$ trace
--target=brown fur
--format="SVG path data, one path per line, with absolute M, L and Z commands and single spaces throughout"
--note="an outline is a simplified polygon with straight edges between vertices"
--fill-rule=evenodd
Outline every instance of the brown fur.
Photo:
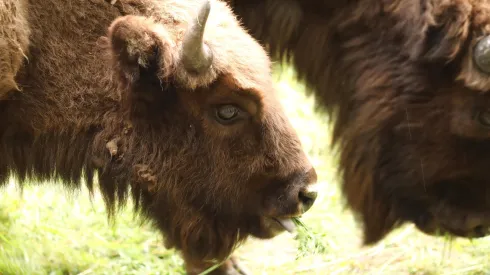
M 234 10 L 256 38 L 267 46 L 274 57 L 287 57 L 296 68 L 299 75 L 317 96 L 319 105 L 334 118 L 334 143 L 340 151 L 340 161 L 342 189 L 348 205 L 360 218 L 364 226 L 364 240 L 367 245 L 377 242 L 397 226 L 405 222 L 414 222 L 422 231 L 432 234 L 438 229 L 459 236 L 469 237 L 487 235 L 490 230 L 490 178 L 488 172 L 490 165 L 490 129 L 479 124 L 474 117 L 475 112 L 490 110 L 490 76 L 475 67 L 472 57 L 473 46 L 484 36 L 490 34 L 490 4 L 483 0 L 399 0 L 395 1 L 373 0 L 340 1 L 320 0 L 228 0 Z
M 20 68 L 27 53 L 27 49 L 29 42 L 30 28 L 28 24 L 26 9 L 27 1 L 25 0 L 5 0 L 0 3 L 0 33 L 0 100 L 5 99 L 10 91 L 20 91 L 15 81 L 15 77 Z
M 0 19 L 15 22 L 10 30 L 1 25 L 0 30 L 9 37 L 29 38 L 28 60 L 15 78 L 22 92 L 10 93 L 0 104 L 0 184 L 5 182 L 10 173 L 16 175 L 22 183 L 30 179 L 37 180 L 61 179 L 68 187 L 79 188 L 82 177 L 92 191 L 94 174 L 98 173 L 100 187 L 111 216 L 132 196 L 137 209 L 163 232 L 167 246 L 182 250 L 189 274 L 199 273 L 211 265 L 206 260 L 223 260 L 241 242 L 251 235 L 261 238 L 270 238 L 283 231 L 270 217 L 289 217 L 298 215 L 305 211 L 302 195 L 310 183 L 316 182 L 316 175 L 303 151 L 298 137 L 286 118 L 273 89 L 269 60 L 265 50 L 242 29 L 227 6 L 219 1 L 213 1 L 203 40 L 214 53 L 213 66 L 202 75 L 189 74 L 180 63 L 180 43 L 190 21 L 195 17 L 200 1 L 119 0 L 114 4 L 101 0 L 82 1 L 32 0 L 19 13 L 11 7 L 20 1 L 10 1 L 0 11 Z M 249 116 L 231 125 L 220 124 L 213 118 L 216 104 L 236 104 Z M 17 64 L 13 61 L 2 64 L 15 66 L 10 71 L 14 74 Z M 226 264 L 219 272 L 231 272 Z

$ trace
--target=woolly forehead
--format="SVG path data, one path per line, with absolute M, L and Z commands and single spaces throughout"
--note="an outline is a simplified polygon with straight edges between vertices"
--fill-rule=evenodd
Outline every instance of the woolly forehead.
M 209 49 L 213 56 L 212 64 L 209 69 L 199 74 L 191 74 L 186 70 L 181 62 L 177 62 L 176 74 L 178 80 L 185 86 L 191 89 L 208 85 L 216 80 L 219 76 L 224 75 L 234 80 L 234 84 L 241 89 L 263 91 L 272 86 L 270 60 L 264 48 L 256 41 L 251 36 L 241 25 L 230 9 L 225 3 L 214 0 L 209 0 L 210 4 L 210 12 L 205 25 L 203 38 L 203 42 Z M 179 26 L 175 34 L 175 50 L 181 52 L 181 46 L 186 33 L 193 21 L 197 18 L 202 1 L 195 1 L 191 4 L 186 4 L 186 13 L 182 9 L 173 15 Z M 178 1 L 180 6 L 184 5 L 183 1 Z
M 453 60 L 460 53 L 462 57 L 460 65 L 460 71 L 455 80 L 460 81 L 469 88 L 482 92 L 486 92 L 490 91 L 490 7 L 486 1 L 466 1 L 452 3 L 454 6 L 445 7 L 444 12 L 449 18 L 450 13 L 456 11 L 456 15 L 455 19 L 448 20 L 447 25 L 443 30 L 446 32 L 445 36 L 453 39 L 447 39 L 447 43 L 451 44 L 450 49 L 453 50 L 449 60 Z

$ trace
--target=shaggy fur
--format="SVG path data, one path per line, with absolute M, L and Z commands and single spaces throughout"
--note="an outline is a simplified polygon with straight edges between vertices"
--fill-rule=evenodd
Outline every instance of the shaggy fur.
M 10 62 L 0 62 L 0 69 L 10 72 L 0 78 L 4 91 L 17 69 L 16 81 L 0 104 L 0 185 L 13 173 L 23 183 L 30 179 L 39 180 L 61 179 L 70 188 L 78 188 L 82 178 L 93 191 L 93 178 L 97 171 L 101 190 L 111 216 L 131 195 L 138 211 L 151 220 L 163 233 L 167 247 L 174 247 L 182 252 L 189 274 L 197 274 L 212 265 L 211 260 L 224 260 L 237 245 L 251 235 L 261 238 L 271 238 L 284 230 L 272 218 L 297 216 L 307 210 L 314 200 L 314 194 L 305 191 L 316 179 L 316 174 L 303 151 L 299 139 L 285 116 L 273 89 L 269 60 L 265 50 L 242 29 L 227 6 L 219 1 L 211 1 L 211 10 L 203 39 L 214 55 L 212 66 L 200 76 L 187 72 L 179 60 L 182 38 L 202 1 L 120 0 L 113 3 L 104 0 L 76 1 L 49 0 L 24 2 L 9 0 L 0 5 L 0 20 L 10 24 L 0 26 L 2 42 L 7 42 L 8 51 L 0 51 L 1 57 L 10 57 Z M 222 104 L 232 104 L 241 109 L 241 119 L 231 124 L 218 123 L 215 113 Z M 228 262 L 217 273 L 232 274 L 234 268 Z M 27 58 L 20 70 L 17 62 L 26 54 Z M 29 36 L 29 48 L 24 46 Z
M 19 90 L 19 89 L 15 81 L 15 77 L 21 66 L 29 43 L 30 28 L 28 24 L 26 10 L 27 0 L 5 0 L 0 3 L 0 33 L 0 100 L 6 98 L 11 90 Z
M 334 120 L 334 143 L 340 151 L 340 161 L 342 189 L 348 205 L 359 217 L 364 227 L 364 240 L 366 244 L 375 244 L 403 222 L 413 222 L 424 232 L 434 235 L 437 230 L 464 237 L 479 237 L 489 233 L 490 219 L 490 127 L 478 120 L 477 114 L 486 114 L 488 120 L 490 105 L 490 76 L 474 66 L 473 48 L 477 41 L 490 34 L 490 4 L 483 0 L 365 0 L 343 1 L 316 0 L 228 0 L 231 6 L 254 36 L 265 45 L 276 58 L 285 57 L 296 67 L 300 78 L 311 87 L 318 99 L 318 103 Z

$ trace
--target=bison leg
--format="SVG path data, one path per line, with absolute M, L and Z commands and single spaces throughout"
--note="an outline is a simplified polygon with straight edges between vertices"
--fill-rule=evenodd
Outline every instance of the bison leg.
M 22 65 L 24 59 L 26 55 L 29 43 L 29 38 L 30 32 L 25 13 L 26 13 L 25 1 L 13 0 L 8 0 L 6 1 L 0 1 L 0 100 L 5 99 L 11 91 L 18 91 L 20 90 L 15 80 L 15 78 Z
M 252 273 L 247 270 L 236 258 L 237 257 L 232 256 L 220 266 L 206 274 L 213 275 L 251 275 Z M 197 275 L 202 273 L 214 266 L 208 263 L 202 263 L 204 262 L 199 263 L 188 261 L 186 261 L 186 270 L 188 275 Z

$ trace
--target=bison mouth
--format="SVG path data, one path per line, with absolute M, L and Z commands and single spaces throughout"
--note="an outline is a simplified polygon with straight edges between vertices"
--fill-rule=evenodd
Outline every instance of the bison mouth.
M 262 239 L 269 239 L 274 237 L 284 232 L 294 233 L 296 229 L 296 225 L 294 221 L 295 217 L 269 217 L 263 216 L 258 218 L 257 222 L 251 223 L 249 225 L 249 230 L 250 234 L 257 238 Z
M 431 208 L 426 212 L 420 215 L 417 219 L 413 220 L 417 228 L 421 231 L 431 236 L 449 235 L 466 238 L 481 238 L 490 235 L 490 214 L 482 211 L 474 211 L 445 203 L 441 203 L 436 207 Z
M 444 180 L 433 186 L 433 190 L 428 190 L 432 196 L 432 204 L 427 210 L 425 214 L 416 224 L 419 229 L 429 234 L 434 235 L 447 234 L 460 237 L 469 238 L 480 238 L 490 235 L 490 213 L 487 209 L 489 203 L 487 186 L 480 181 L 470 178 L 462 178 L 455 180 Z M 474 188 L 468 188 L 469 185 Z
M 459 237 L 468 238 L 481 238 L 490 235 L 490 221 L 488 215 L 463 211 L 453 211 L 450 216 L 439 213 L 435 216 L 433 215 L 429 218 L 425 218 L 423 222 L 419 221 L 415 223 L 418 229 L 429 235 L 442 235 L 447 234 Z
M 271 218 L 272 220 L 276 222 L 281 226 L 287 231 L 290 233 L 294 233 L 295 229 L 296 229 L 296 225 L 292 218 Z
M 474 239 L 479 238 L 487 237 L 490 233 L 490 225 L 485 225 L 477 224 L 473 225 L 469 222 L 463 221 L 455 217 L 454 221 L 451 221 L 434 218 L 429 221 L 422 223 L 414 223 L 418 229 L 426 234 L 433 236 L 442 236 L 447 234 L 458 237 Z

